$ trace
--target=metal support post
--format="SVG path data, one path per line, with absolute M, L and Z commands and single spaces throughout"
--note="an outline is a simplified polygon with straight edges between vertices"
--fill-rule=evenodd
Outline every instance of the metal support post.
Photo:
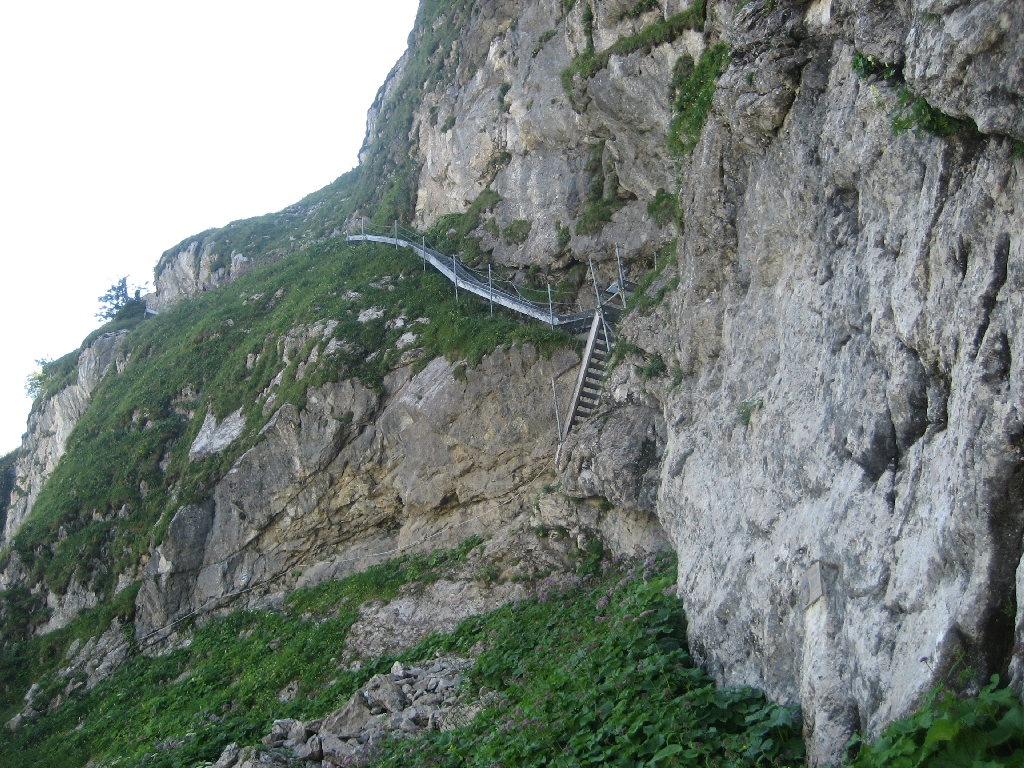
M 553 319 L 553 309 L 552 292 L 550 284 L 548 284 L 547 288 L 549 304 L 549 324 L 552 330 L 554 326 Z
M 394 227 L 395 235 L 395 247 L 397 251 L 399 247 L 398 244 L 398 221 L 396 218 Z
M 365 217 L 361 217 L 361 236 L 365 236 Z
M 493 316 L 493 286 L 491 265 L 488 263 L 488 277 L 489 295 L 490 311 L 490 315 Z
M 625 278 L 620 257 L 618 243 L 615 247 L 616 252 L 616 256 L 619 278 L 619 295 L 624 309 L 626 308 L 625 285 Z
M 457 302 L 458 300 L 458 277 L 456 263 L 456 259 L 454 255 L 452 256 L 453 268 L 453 274 L 455 289 L 455 296 Z
M 555 416 L 556 416 L 556 425 L 558 432 L 558 443 L 561 447 L 562 439 L 562 429 L 557 398 L 557 391 L 554 377 L 552 375 L 551 380 L 553 392 Z
M 601 307 L 600 289 L 599 288 L 595 270 L 592 259 L 589 260 L 591 270 L 596 299 L 597 300 L 596 311 L 600 311 Z
M 590 260 L 591 271 L 596 295 L 598 303 L 595 311 L 600 314 L 601 318 L 602 328 L 604 334 L 606 345 L 606 355 L 610 355 L 611 350 L 610 339 L 607 328 L 607 324 L 605 320 L 600 298 L 600 291 L 596 276 L 596 272 L 592 260 Z

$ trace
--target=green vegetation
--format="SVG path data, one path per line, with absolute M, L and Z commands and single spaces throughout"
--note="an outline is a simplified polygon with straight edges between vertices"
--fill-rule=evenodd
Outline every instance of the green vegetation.
M 561 221 L 556 221 L 556 244 L 559 251 L 560 252 L 564 251 L 569 245 L 571 241 L 572 233 L 569 227 L 565 225 L 563 225 Z
M 855 51 L 851 60 L 851 66 L 857 76 L 862 79 L 876 77 L 889 83 L 896 88 L 896 104 L 890 112 L 889 117 L 894 135 L 913 129 L 915 136 L 920 136 L 922 131 L 941 138 L 946 138 L 961 132 L 978 134 L 977 125 L 970 119 L 960 119 L 947 115 L 929 104 L 925 98 L 913 94 L 905 82 L 902 69 L 895 65 L 882 62 L 859 51 Z
M 307 389 L 341 378 L 353 378 L 376 390 L 402 353 L 394 344 L 410 328 L 386 327 L 386 321 L 397 316 L 429 319 L 429 324 L 416 325 L 424 362 L 440 354 L 472 366 L 497 346 L 528 341 L 543 350 L 575 342 L 566 335 L 501 315 L 490 318 L 486 304 L 465 296 L 456 303 L 451 284 L 407 251 L 333 240 L 309 247 L 287 259 L 258 268 L 222 288 L 202 294 L 134 328 L 121 350 L 131 361 L 120 374 L 105 377 L 68 441 L 67 453 L 40 494 L 13 544 L 33 579 L 62 594 L 72 578 L 110 597 L 117 572 L 130 571 L 145 550 L 157 543 L 177 506 L 205 499 L 236 458 L 261 439 L 259 431 L 266 421 L 263 393 L 272 387 L 276 398 L 271 411 L 287 402 L 303 408 Z M 208 409 L 219 419 L 241 408 L 248 427 L 228 452 L 192 463 L 187 453 Z M 328 341 L 321 333 L 299 344 L 287 363 L 281 358 L 283 340 L 290 329 L 328 319 L 338 322 L 331 333 L 340 349 L 300 370 L 318 346 L 322 354 Z M 386 308 L 382 317 L 359 323 L 359 311 L 373 307 Z
M 96 317 L 106 320 L 112 320 L 124 306 L 134 299 L 129 294 L 127 283 L 127 277 L 122 277 L 119 281 L 113 284 L 102 296 L 98 297 L 101 307 L 100 311 L 96 313 Z M 139 289 L 135 289 L 136 301 L 139 294 Z
M 1024 140 L 1012 139 L 1011 159 L 1015 160 L 1024 158 Z
M 575 6 L 576 0 L 562 0 L 563 15 L 567 15 L 571 12 Z
M 650 358 L 646 365 L 638 369 L 638 373 L 644 381 L 662 376 L 667 372 L 667 367 L 662 357 L 659 353 L 654 353 Z
M 883 63 L 877 60 L 872 56 L 866 55 L 859 51 L 855 51 L 851 60 L 851 66 L 857 76 L 862 79 L 867 78 L 873 75 L 877 75 L 883 79 L 891 79 L 901 75 L 901 71 L 897 66 Z
M 23 695 L 34 681 L 41 684 L 40 702 L 57 694 L 63 686 L 52 672 L 65 665 L 65 653 L 74 640 L 82 641 L 98 636 L 108 629 L 114 619 L 123 625 L 131 622 L 134 617 L 134 604 L 139 587 L 136 583 L 123 590 L 112 600 L 95 608 L 80 612 L 68 626 L 42 636 L 13 641 L 17 631 L 29 627 L 30 619 L 37 618 L 43 598 L 31 595 L 27 589 L 8 590 L 2 593 L 3 629 L 4 644 L 0 648 L 0 720 L 5 722 L 24 707 Z M 0 764 L 7 765 L 3 758 L 4 743 L 0 738 Z
M 454 114 L 447 117 L 441 129 L 443 133 L 449 132 L 454 126 L 456 122 L 456 117 Z
M 561 75 L 564 90 L 571 100 L 573 95 L 573 85 L 575 78 L 589 79 L 608 66 L 610 59 L 613 55 L 625 56 L 638 51 L 648 53 L 656 47 L 676 39 L 688 30 L 703 30 L 704 20 L 705 0 L 694 0 L 686 11 L 673 15 L 661 22 L 652 24 L 636 34 L 619 39 L 611 46 L 600 53 L 594 53 L 592 42 L 592 28 L 588 38 L 590 43 L 586 52 L 576 57 Z
M 605 139 L 593 146 L 585 170 L 589 178 L 589 189 L 585 199 L 587 204 L 576 225 L 576 233 L 580 235 L 598 234 L 606 223 L 610 222 L 613 214 L 626 203 L 617 196 L 618 178 L 613 166 L 606 170 L 604 160 Z
M 502 232 L 502 238 L 507 244 L 514 245 L 518 245 L 524 243 L 528 238 L 532 228 L 532 223 L 527 220 L 521 220 L 517 219 L 512 221 Z
M 855 736 L 848 746 L 857 752 L 849 764 L 855 768 L 930 766 L 996 766 L 1024 764 L 1024 708 L 1016 694 L 1007 688 L 998 688 L 999 676 L 992 676 L 991 683 L 975 693 L 958 694 L 947 690 L 934 690 L 917 713 L 908 718 L 890 723 L 875 743 L 869 744 L 861 737 Z
M 556 34 L 556 29 L 549 29 L 540 35 L 531 55 L 534 59 L 540 52 L 546 43 L 552 39 Z
M 763 398 L 754 398 L 752 400 L 741 402 L 737 408 L 737 414 L 739 422 L 745 427 L 749 426 L 753 413 L 763 407 Z
M 629 355 L 636 355 L 646 360 L 648 357 L 646 350 L 631 342 L 619 340 L 615 344 L 605 372 L 605 378 Z
M 450 214 L 440 217 L 426 234 L 436 249 L 444 253 L 457 255 L 465 262 L 471 265 L 479 264 L 487 255 L 480 248 L 480 238 L 469 236 L 472 231 L 486 224 L 489 220 L 484 218 L 501 200 L 501 195 L 487 187 L 480 193 L 464 214 Z
M 695 65 L 689 56 L 682 56 L 677 63 L 670 90 L 673 101 L 673 118 L 670 124 L 667 142 L 670 150 L 677 154 L 691 153 L 696 145 L 712 105 L 716 80 L 729 63 L 728 47 L 721 42 L 714 46 L 706 48 Z
M 594 42 L 593 38 L 594 24 L 594 15 L 592 6 L 588 1 L 584 6 L 581 17 L 582 24 L 585 38 L 587 42 L 586 47 L 586 51 L 587 55 L 592 55 L 594 50 Z
M 670 224 L 679 224 L 681 214 L 677 197 L 662 188 L 657 191 L 654 198 L 648 203 L 647 208 L 648 213 L 659 227 L 664 227 Z
M 931 106 L 923 97 L 915 97 L 906 86 L 897 89 L 897 104 L 890 114 L 893 133 L 897 135 L 912 128 L 917 137 L 922 131 L 944 139 L 961 131 L 978 131 L 972 121 L 960 120 L 947 115 Z
M 283 612 L 236 612 L 193 631 L 191 646 L 153 659 L 137 654 L 93 691 L 73 696 L 59 708 L 13 734 L 0 735 L 0 764 L 8 768 L 49 765 L 58 754 L 60 765 L 81 766 L 92 760 L 111 767 L 137 765 L 148 754 L 145 765 L 166 768 L 195 765 L 203 760 L 214 760 L 229 741 L 256 745 L 275 717 L 313 718 L 341 706 L 359 685 L 390 666 L 393 659 L 376 659 L 355 672 L 338 662 L 348 630 L 358 617 L 358 607 L 368 599 L 392 600 L 401 586 L 413 582 L 428 583 L 445 574 L 483 540 L 474 536 L 453 549 L 392 559 L 342 580 L 292 592 Z M 0 654 L 3 719 L 22 707 L 21 694 L 45 671 L 37 658 L 42 655 L 54 670 L 72 637 L 82 638 L 103 632 L 114 614 L 97 610 L 79 617 L 74 626 L 21 644 Z M 296 699 L 282 705 L 276 693 L 291 682 L 299 683 Z M 56 694 L 64 684 L 52 674 L 43 676 L 44 692 Z M 135 597 L 134 589 L 120 595 L 116 604 L 130 610 Z M 122 610 L 118 617 L 130 621 L 131 615 Z
M 540 584 L 535 598 L 465 622 L 454 633 L 424 642 L 423 649 L 465 653 L 479 639 L 488 644 L 470 675 L 469 690 L 485 687 L 497 694 L 469 726 L 446 733 L 429 732 L 413 740 L 387 740 L 372 765 L 435 766 L 485 766 L 674 765 L 801 765 L 802 745 L 792 711 L 766 701 L 761 694 L 750 689 L 720 690 L 694 663 L 685 648 L 685 620 L 674 589 L 674 558 L 654 555 L 643 562 L 593 560 L 589 569 L 597 573 L 565 592 Z
M 622 11 L 619 16 L 619 21 L 629 18 L 637 18 L 646 13 L 654 10 L 658 10 L 661 6 L 660 0 L 639 0 L 630 8 Z
M 677 288 L 679 283 L 679 276 L 674 276 L 659 287 L 652 293 L 651 288 L 666 268 L 675 263 L 675 256 L 666 256 L 658 260 L 656 269 L 651 270 L 643 277 L 629 300 L 627 311 L 646 315 L 663 300 L 666 295 Z M 673 239 L 661 250 L 674 255 L 677 247 L 677 240 Z

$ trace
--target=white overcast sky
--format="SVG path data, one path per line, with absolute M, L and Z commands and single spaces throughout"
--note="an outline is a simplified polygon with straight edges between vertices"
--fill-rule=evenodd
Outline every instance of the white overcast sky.
M 96 326 L 97 297 L 122 275 L 134 283 L 149 281 L 159 254 L 187 236 L 234 220 L 279 210 L 327 184 L 353 166 L 364 135 L 366 111 L 389 70 L 404 51 L 418 0 L 247 2 L 217 0 L 162 2 L 0 2 L 0 351 L 0 454 L 19 445 L 30 404 L 23 385 L 37 358 L 54 358 L 74 349 Z

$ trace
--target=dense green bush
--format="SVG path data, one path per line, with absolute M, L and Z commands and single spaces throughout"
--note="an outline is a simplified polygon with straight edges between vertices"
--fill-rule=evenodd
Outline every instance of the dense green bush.
M 670 224 L 678 223 L 681 215 L 677 197 L 662 188 L 657 191 L 654 198 L 648 203 L 647 208 L 648 213 L 659 227 L 664 227 Z
M 1024 765 L 1024 709 L 1017 695 L 1008 688 L 998 688 L 999 678 L 995 675 L 989 684 L 975 693 L 958 694 L 937 690 L 931 693 L 922 707 L 915 715 L 889 724 L 873 744 L 858 736 L 851 740 L 849 747 L 856 754 L 849 764 L 855 768 L 910 768 L 918 766 L 932 766 L 939 768 Z

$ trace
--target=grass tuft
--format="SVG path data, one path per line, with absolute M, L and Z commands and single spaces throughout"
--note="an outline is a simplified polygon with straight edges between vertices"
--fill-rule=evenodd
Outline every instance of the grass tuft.
M 680 57 L 672 84 L 674 116 L 670 124 L 667 142 L 670 150 L 679 155 L 693 152 L 712 106 L 716 80 L 729 63 L 728 47 L 721 42 L 704 50 L 695 65 L 688 56 Z

